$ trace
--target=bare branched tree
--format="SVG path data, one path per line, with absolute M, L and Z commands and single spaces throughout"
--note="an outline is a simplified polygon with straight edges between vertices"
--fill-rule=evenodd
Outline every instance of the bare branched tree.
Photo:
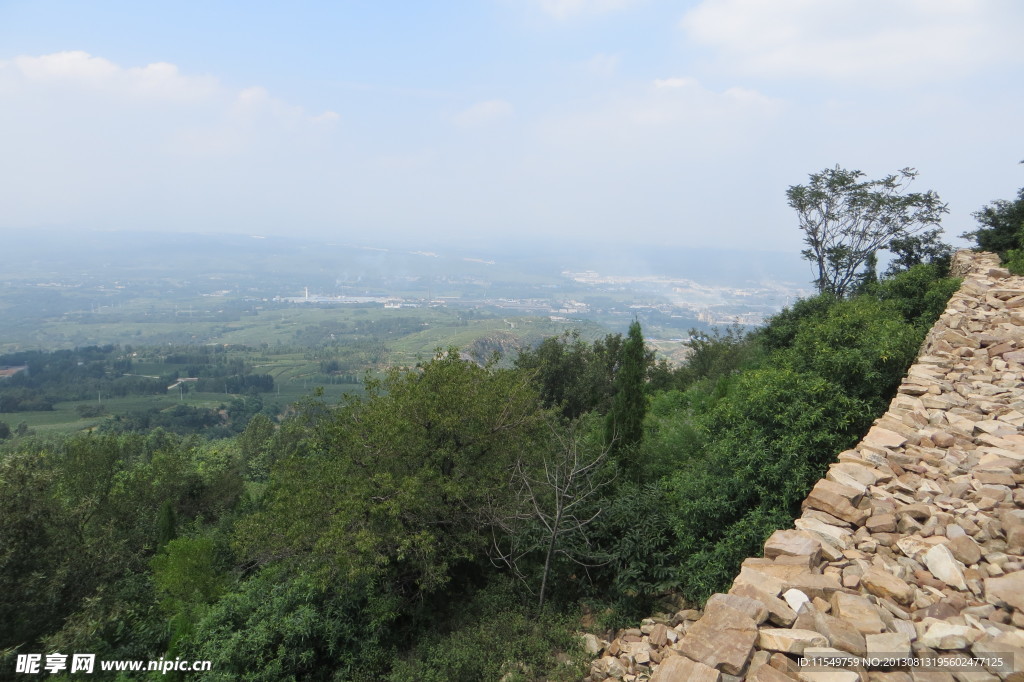
M 510 483 L 514 491 L 512 507 L 496 514 L 491 523 L 493 538 L 491 559 L 494 564 L 506 567 L 537 596 L 539 610 L 544 606 L 554 559 L 560 555 L 586 568 L 608 563 L 596 556 L 587 534 L 587 528 L 602 512 L 593 506 L 594 497 L 613 480 L 606 467 L 611 447 L 585 443 L 576 425 L 566 429 L 552 421 L 549 425 L 552 435 L 550 448 L 537 459 L 519 458 L 511 472 Z M 544 553 L 539 587 L 533 588 L 523 566 L 528 556 Z

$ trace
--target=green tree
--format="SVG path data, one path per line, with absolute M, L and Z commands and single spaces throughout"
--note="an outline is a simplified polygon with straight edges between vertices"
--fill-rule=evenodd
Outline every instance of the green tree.
M 687 345 L 689 352 L 685 364 L 677 372 L 678 380 L 682 388 L 702 379 L 707 379 L 714 382 L 735 372 L 752 359 L 756 351 L 756 347 L 741 326 L 734 325 L 722 330 L 714 327 L 710 333 L 694 329 L 690 330 Z
M 888 248 L 894 239 L 903 239 L 940 222 L 941 216 L 949 210 L 934 192 L 907 193 L 906 189 L 918 174 L 913 168 L 906 168 L 878 180 L 865 180 L 862 171 L 844 169 L 838 166 L 811 174 L 809 184 L 790 186 L 786 192 L 789 205 L 797 211 L 807 247 L 801 254 L 816 267 L 815 284 L 820 292 L 842 297 L 849 293 L 862 275 L 861 269 L 877 251 Z
M 1004 254 L 1009 250 L 1021 247 L 1022 230 L 1024 230 L 1024 188 L 1020 188 L 1015 201 L 997 200 L 992 202 L 973 214 L 981 226 L 960 236 L 967 239 L 973 239 L 981 250 Z
M 487 517 L 510 503 L 509 477 L 516 460 L 536 451 L 545 436 L 546 422 L 530 379 L 520 372 L 481 367 L 462 360 L 453 348 L 412 371 L 393 370 L 381 383 L 369 382 L 365 401 L 352 401 L 338 411 L 324 412 L 314 405 L 305 408 L 313 422 L 305 453 L 277 462 L 262 511 L 242 521 L 241 545 L 258 563 L 289 556 L 310 560 L 310 570 L 353 578 L 368 577 L 397 583 L 410 598 L 443 588 L 459 564 L 484 560 L 492 539 Z
M 587 412 L 595 410 L 603 414 L 608 411 L 615 388 L 615 373 L 620 357 L 623 343 L 621 334 L 611 334 L 590 344 L 581 339 L 578 331 L 573 330 L 558 337 L 551 337 L 544 340 L 535 348 L 521 351 L 515 361 L 515 366 L 533 376 L 545 406 L 559 408 L 566 420 L 575 420 Z
M 616 375 L 614 394 L 611 408 L 606 419 L 605 440 L 615 454 L 619 455 L 641 442 L 643 435 L 643 422 L 646 411 L 645 381 L 647 366 L 647 356 L 640 324 L 637 320 L 630 325 L 626 341 L 623 345 L 621 358 Z
M 1024 187 L 1018 191 L 1017 199 L 1013 201 L 1003 200 L 995 201 L 973 214 L 981 226 L 973 231 L 960 235 L 967 239 L 973 239 L 981 250 L 995 252 L 1003 258 L 1010 270 L 1016 274 L 1024 274 Z
M 252 417 L 239 437 L 238 441 L 243 461 L 246 467 L 248 476 L 251 480 L 263 481 L 267 479 L 272 465 L 275 459 L 273 445 L 275 430 L 273 422 L 264 413 L 257 413 Z
M 941 241 L 941 231 L 937 228 L 914 235 L 909 235 L 895 238 L 890 241 L 888 248 L 893 257 L 885 273 L 885 277 L 892 277 L 917 265 L 934 265 L 943 273 L 947 272 L 952 256 L 953 250 L 952 246 Z
M 794 337 L 791 349 L 777 356 L 776 361 L 830 380 L 842 388 L 845 394 L 871 402 L 878 412 L 882 412 L 917 352 L 926 331 L 906 323 L 893 303 L 879 301 L 868 296 L 861 296 L 838 302 L 829 309 L 826 315 L 806 322 Z
M 173 539 L 150 561 L 157 593 L 161 600 L 161 607 L 170 617 L 172 635 L 169 652 L 177 653 L 178 641 L 190 633 L 195 623 L 210 605 L 217 601 L 225 586 L 225 578 L 217 569 L 215 546 L 213 540 L 206 536 Z
M 157 519 L 157 548 L 162 549 L 171 541 L 177 537 L 177 521 L 174 506 L 171 500 L 165 500 L 160 507 Z

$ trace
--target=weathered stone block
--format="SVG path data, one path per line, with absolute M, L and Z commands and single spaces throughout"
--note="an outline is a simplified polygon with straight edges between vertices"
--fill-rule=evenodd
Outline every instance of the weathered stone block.
M 750 616 L 719 601 L 705 610 L 704 615 L 688 631 L 676 647 L 681 653 L 696 661 L 731 675 L 738 675 L 746 665 L 753 651 L 754 644 L 757 639 L 757 624 Z

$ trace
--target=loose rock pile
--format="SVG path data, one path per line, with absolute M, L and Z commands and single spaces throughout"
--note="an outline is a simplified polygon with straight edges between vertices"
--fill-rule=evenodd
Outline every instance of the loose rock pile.
M 953 270 L 966 278 L 932 331 L 889 408 L 854 450 L 843 452 L 809 494 L 793 530 L 779 530 L 765 542 L 764 557 L 746 559 L 728 594 L 713 595 L 702 610 L 645 620 L 639 628 L 620 631 L 611 643 L 587 635 L 587 645 L 596 656 L 585 682 L 613 679 L 659 682 L 746 680 L 753 682 L 889 680 L 893 681 L 1024 680 L 1024 402 L 1024 278 L 1010 276 L 994 255 L 958 252 Z

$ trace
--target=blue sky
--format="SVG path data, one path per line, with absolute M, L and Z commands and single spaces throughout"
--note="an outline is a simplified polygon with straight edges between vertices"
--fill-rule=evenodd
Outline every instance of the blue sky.
M 278 234 L 365 241 L 393 238 L 487 240 L 550 238 L 800 250 L 800 237 L 784 189 L 836 163 L 877 177 L 909 165 L 920 171 L 916 189 L 935 189 L 951 206 L 945 225 L 950 238 L 973 226 L 970 214 L 994 198 L 1012 198 L 1023 183 L 1024 55 L 1017 45 L 1024 32 L 1024 4 L 1013 0 L 764 0 L 493 0 L 404 3 L 362 2 L 0 2 L 0 231 L 44 227 Z

